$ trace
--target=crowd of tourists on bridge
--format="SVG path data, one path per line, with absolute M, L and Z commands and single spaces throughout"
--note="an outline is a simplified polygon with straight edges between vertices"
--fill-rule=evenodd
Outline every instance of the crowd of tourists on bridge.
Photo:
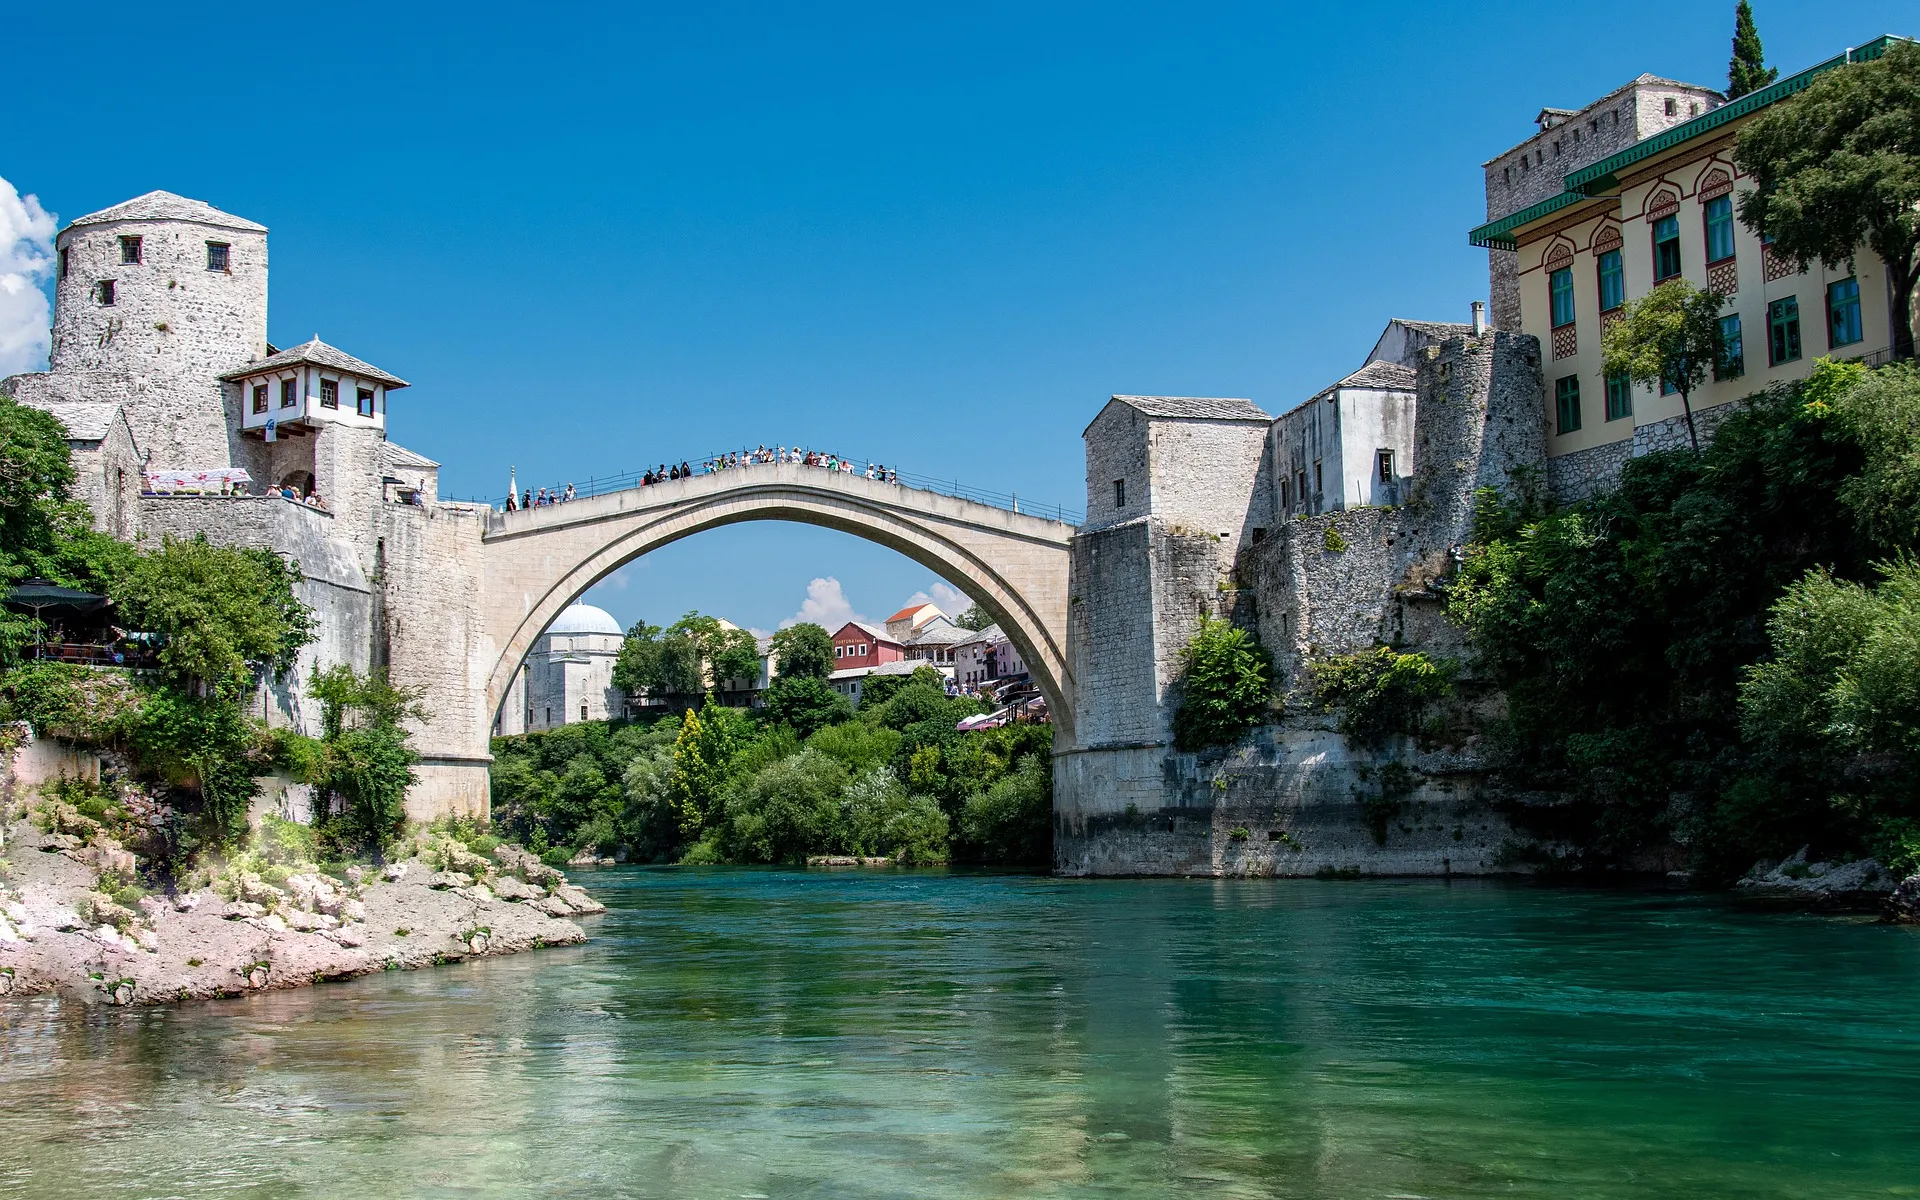
M 696 468 L 685 460 L 676 466 L 664 463 L 642 473 L 638 486 L 649 486 L 688 477 L 761 464 L 792 464 L 850 474 L 859 474 L 869 480 L 899 484 L 898 470 L 869 461 L 860 466 L 846 456 L 782 445 L 771 448 L 762 445 L 755 449 L 730 452 L 707 459 Z M 577 496 L 575 485 L 571 481 L 563 488 L 525 489 L 518 497 L 510 490 L 505 503 L 505 512 L 571 502 Z

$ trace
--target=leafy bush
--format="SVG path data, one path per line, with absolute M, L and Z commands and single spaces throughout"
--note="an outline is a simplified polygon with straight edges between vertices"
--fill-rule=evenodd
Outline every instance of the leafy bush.
M 1422 652 L 1400 653 L 1385 646 L 1310 663 L 1309 672 L 1316 701 L 1324 711 L 1341 710 L 1339 729 L 1363 744 L 1376 745 L 1390 735 L 1416 733 L 1429 704 L 1451 694 L 1458 665 L 1448 660 L 1434 661 Z
M 1051 775 L 1047 762 L 1037 754 L 1021 758 L 1018 768 L 967 800 L 960 817 L 961 834 L 983 860 L 1002 864 L 1041 867 L 1051 865 L 1052 810 Z
M 1857 496 L 1866 471 L 1890 481 L 1882 495 L 1897 498 L 1904 447 L 1867 429 L 1920 404 L 1920 377 L 1902 366 L 1871 373 L 1822 360 L 1801 386 L 1772 388 L 1737 405 L 1701 452 L 1659 452 L 1626 462 L 1618 486 L 1570 509 L 1552 512 L 1483 495 L 1474 539 L 1448 589 L 1449 614 L 1465 627 L 1482 668 L 1507 688 L 1509 717 L 1491 740 L 1508 748 L 1503 765 L 1510 784 L 1560 794 L 1561 804 L 1514 814 L 1535 831 L 1575 846 L 1575 865 L 1614 866 L 1641 849 L 1678 843 L 1701 872 L 1724 878 L 1813 842 L 1843 852 L 1864 851 L 1865 825 L 1829 804 L 1830 762 L 1793 746 L 1820 713 L 1789 719 L 1794 708 L 1829 704 L 1826 688 L 1796 689 L 1792 668 L 1764 674 L 1769 700 L 1744 712 L 1739 698 L 1750 669 L 1777 652 L 1768 624 L 1807 624 L 1809 636 L 1788 640 L 1807 664 L 1834 653 L 1819 628 L 1856 619 L 1859 599 L 1809 585 L 1796 595 L 1797 615 L 1774 610 L 1783 593 L 1817 569 L 1835 585 L 1873 578 L 1872 560 L 1903 552 L 1912 503 L 1868 504 Z
M 1272 697 L 1272 657 L 1253 635 L 1222 620 L 1207 618 L 1182 654 L 1182 667 L 1177 686 L 1181 697 L 1172 722 L 1176 749 L 1190 751 L 1230 743 L 1270 716 Z
M 769 719 L 792 728 L 803 739 L 826 727 L 844 721 L 852 716 L 852 706 L 846 697 L 837 692 L 821 678 L 808 676 L 789 678 L 784 676 L 775 680 L 766 693 L 766 711 Z

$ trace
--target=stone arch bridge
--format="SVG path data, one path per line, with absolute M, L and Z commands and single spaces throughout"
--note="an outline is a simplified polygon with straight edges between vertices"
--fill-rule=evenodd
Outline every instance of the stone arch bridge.
M 720 526 L 754 520 L 786 520 L 835 529 L 889 547 L 954 583 L 991 614 L 1019 650 L 1049 705 L 1058 738 L 1071 741 L 1073 713 L 1067 651 L 1068 600 L 1072 525 L 949 495 L 796 464 L 758 464 L 488 517 L 481 554 L 481 632 L 491 660 L 485 687 L 485 716 L 490 727 L 513 678 L 538 636 L 568 604 L 613 570 L 663 545 Z

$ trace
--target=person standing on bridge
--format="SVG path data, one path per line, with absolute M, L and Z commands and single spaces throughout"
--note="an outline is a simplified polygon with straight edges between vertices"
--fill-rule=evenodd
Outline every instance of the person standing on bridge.
M 570 481 L 566 487 L 563 500 L 569 502 L 576 498 L 576 492 L 575 485 Z

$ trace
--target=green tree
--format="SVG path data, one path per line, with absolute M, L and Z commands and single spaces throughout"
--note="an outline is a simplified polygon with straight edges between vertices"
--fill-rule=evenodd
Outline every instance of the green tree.
M 961 836 L 981 861 L 1010 865 L 1041 867 L 1052 865 L 1051 775 L 1044 755 L 1027 755 L 1020 760 L 1018 767 L 966 801 L 959 818 Z
M 778 631 L 772 636 L 771 650 L 777 657 L 777 671 L 782 679 L 826 678 L 834 670 L 834 648 L 831 633 L 816 623 L 802 622 Z
M 935 695 L 944 698 L 945 676 L 932 666 L 919 666 L 908 674 L 869 675 L 863 682 L 861 693 L 862 710 L 874 711 L 879 706 L 886 704 L 908 687 L 915 686 L 924 690 L 931 689 Z
M 847 698 L 836 691 L 822 679 L 810 676 L 788 677 L 784 675 L 774 680 L 765 697 L 765 711 L 769 720 L 789 726 L 802 738 L 811 737 L 818 731 L 852 717 L 852 707 Z
M 1763 48 L 1748 0 L 1739 0 L 1736 9 L 1736 23 L 1732 41 L 1732 56 L 1729 66 L 1729 83 L 1725 94 L 1729 101 L 1773 84 L 1778 74 L 1777 69 L 1765 66 Z
M 402 722 L 427 719 L 423 689 L 395 686 L 383 669 L 362 675 L 343 663 L 313 676 L 309 691 L 322 705 L 322 738 L 310 782 L 338 803 L 335 814 L 325 822 L 335 838 L 378 856 L 404 825 L 406 792 L 418 781 L 414 768 L 420 759 Z
M 716 800 L 729 775 L 733 759 L 743 740 L 746 719 L 737 711 L 715 704 L 710 700 L 700 711 L 689 711 L 683 719 L 673 747 L 673 773 L 671 793 L 681 831 L 690 838 L 706 827 L 715 815 Z
M 629 629 L 614 667 L 613 684 L 633 696 L 651 689 L 668 696 L 695 697 L 703 695 L 712 684 L 731 679 L 752 678 L 758 675 L 759 659 L 752 633 L 725 625 L 716 618 L 691 611 L 665 630 L 639 621 Z
M 1853 262 L 1863 244 L 1885 262 L 1892 291 L 1893 357 L 1913 358 L 1914 346 L 1910 314 L 1920 255 L 1920 44 L 1892 42 L 1878 59 L 1834 68 L 1815 78 L 1806 89 L 1761 111 L 1739 131 L 1734 161 L 1756 184 L 1740 201 L 1741 220 L 1753 232 L 1771 237 L 1772 251 L 1804 269 L 1816 260 L 1834 269 Z
M 136 557 L 133 548 L 91 529 L 87 507 L 71 495 L 75 479 L 63 426 L 52 414 L 0 395 L 0 589 L 36 575 L 62 585 L 113 594 L 115 584 Z M 35 636 L 32 618 L 0 609 L 0 667 L 18 661 L 19 650 Z
M 1178 684 L 1180 699 L 1172 722 L 1176 748 L 1186 752 L 1231 742 L 1270 716 L 1272 695 L 1272 661 L 1270 653 L 1253 635 L 1222 620 L 1207 618 L 1182 653 Z
M 1884 554 L 1920 550 L 1920 367 L 1908 361 L 1867 373 L 1858 363 L 1838 363 L 1823 358 L 1816 363 L 1807 389 L 1832 399 L 1815 401 L 1830 408 L 1837 421 L 1859 442 L 1865 454 L 1862 470 L 1840 487 L 1839 498 L 1853 514 L 1860 529 Z
M 961 615 L 954 619 L 956 625 L 962 628 L 977 632 L 987 628 L 995 622 L 992 616 L 977 603 L 972 603 Z
M 1724 351 L 1718 317 L 1727 297 L 1715 291 L 1698 289 L 1682 279 L 1673 279 L 1659 285 L 1638 300 L 1629 302 L 1602 337 L 1603 373 L 1626 376 L 1639 385 L 1672 387 L 1681 397 L 1692 449 L 1698 452 L 1699 442 L 1690 403 L 1690 392 L 1704 382 L 1721 359 Z
M 292 594 L 301 577 L 297 567 L 267 549 L 215 547 L 201 534 L 188 541 L 166 537 L 160 549 L 140 556 L 120 583 L 115 597 L 123 620 L 138 629 L 164 635 L 159 658 L 165 673 L 177 683 L 208 688 L 232 697 L 249 686 L 256 670 L 284 671 L 313 633 L 312 612 Z

